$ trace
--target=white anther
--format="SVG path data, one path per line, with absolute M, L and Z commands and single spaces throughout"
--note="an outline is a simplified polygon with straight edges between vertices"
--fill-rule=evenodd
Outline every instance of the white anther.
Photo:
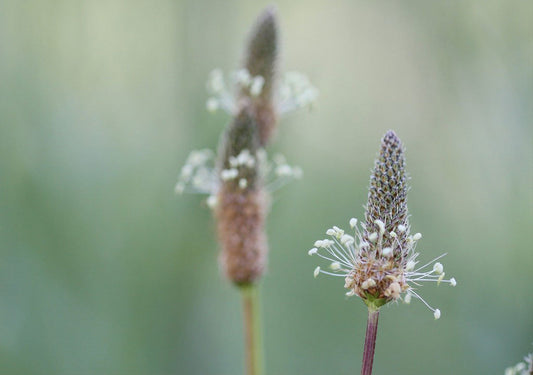
M 210 72 L 208 80 L 207 85 L 208 90 L 214 94 L 216 93 L 220 93 L 224 88 L 224 79 L 222 71 L 219 69 L 214 69 L 214 70 Z
M 440 262 L 436 262 L 433 267 L 433 271 L 437 274 L 442 274 L 443 272 L 443 266 Z
M 422 238 L 422 234 L 421 233 L 417 233 L 413 235 L 413 240 L 416 241 L 420 240 Z
M 297 166 L 293 166 L 292 169 L 292 174 L 295 179 L 299 179 L 303 176 L 303 172 L 301 168 Z
M 350 297 L 355 295 L 355 291 L 353 289 L 345 293 L 346 296 Z
M 211 195 L 207 198 L 206 202 L 207 206 L 212 209 L 216 206 L 218 200 L 216 195 Z
M 185 188 L 185 184 L 182 182 L 178 182 L 176 186 L 175 187 L 175 193 L 178 194 L 182 194 L 184 192 Z
M 330 268 L 335 271 L 340 270 L 341 268 L 341 264 L 338 262 L 333 262 L 330 264 Z
M 385 247 L 384 249 L 383 247 L 382 254 L 383 256 L 388 257 L 392 256 L 393 252 L 393 249 L 390 247 Z
M 235 78 L 236 82 L 244 86 L 249 86 L 251 82 L 251 77 L 249 72 L 245 69 L 241 69 L 235 72 Z
M 411 293 L 408 292 L 405 296 L 404 298 L 404 302 L 407 304 L 410 304 L 412 296 Z
M 399 224 L 397 229 L 399 233 L 405 232 L 407 228 L 403 224 Z
M 344 288 L 348 289 L 352 288 L 354 283 L 354 279 L 348 276 L 348 277 L 345 278 L 345 283 Z
M 445 273 L 443 272 L 439 277 L 437 281 L 437 285 L 441 285 L 440 284 L 444 278 L 445 277 Z
M 334 229 L 328 229 L 326 233 L 327 235 L 334 236 L 336 233 Z
M 320 266 L 317 266 L 314 271 L 313 274 L 315 278 L 319 275 L 320 271 Z
M 368 237 L 368 238 L 371 242 L 375 242 L 377 240 L 378 236 L 379 235 L 375 232 L 371 233 Z
M 240 180 L 239 178 L 239 186 L 241 189 L 245 189 L 247 186 L 247 180 L 245 178 L 241 178 Z
M 381 235 L 384 234 L 385 230 L 385 226 L 384 222 L 378 219 L 374 221 L 376 222 L 375 223 L 379 228 L 379 232 Z
M 317 240 L 316 242 L 315 240 L 314 246 L 318 248 L 323 247 L 324 247 L 323 245 L 323 241 L 321 240 Z
M 219 107 L 219 101 L 215 98 L 209 98 L 206 103 L 206 109 L 210 112 L 215 112 Z
M 376 282 L 371 278 L 369 278 L 362 283 L 361 287 L 366 290 L 367 289 L 371 288 L 375 286 L 376 286 Z
M 317 253 L 318 251 L 318 249 L 317 248 L 313 248 L 308 251 L 308 255 L 312 256 L 313 255 Z
M 352 229 L 354 229 L 357 225 L 357 221 L 359 221 L 355 218 L 351 218 L 349 221 L 349 224 Z
M 434 314 L 435 321 L 436 320 L 438 320 L 441 316 L 441 311 L 439 309 L 435 309 Z
M 406 267 L 406 271 L 410 271 L 414 270 L 415 266 L 416 266 L 416 262 L 411 260 L 409 262 L 408 260 Z
M 253 78 L 250 89 L 250 92 L 252 96 L 257 96 L 261 93 L 263 86 L 265 82 L 264 78 L 261 76 L 257 76 Z
M 220 176 L 223 181 L 224 181 L 236 178 L 238 175 L 238 170 L 234 168 L 230 168 L 232 169 L 225 169 L 221 171 Z
M 276 175 L 280 177 L 287 177 L 292 175 L 292 167 L 286 164 L 282 164 L 282 165 L 277 166 L 275 170 Z
M 392 297 L 393 299 L 397 299 L 399 296 L 401 291 L 401 287 L 399 283 L 397 282 L 392 282 L 385 291 L 384 294 L 388 297 Z
M 456 280 L 455 278 L 451 278 L 450 281 L 451 286 L 455 287 L 457 284 Z
M 349 235 L 345 234 L 341 236 L 340 241 L 342 244 L 347 246 L 351 244 L 355 243 L 355 238 Z
M 393 231 L 392 230 L 389 234 L 392 238 L 396 238 L 397 236 L 397 234 Z

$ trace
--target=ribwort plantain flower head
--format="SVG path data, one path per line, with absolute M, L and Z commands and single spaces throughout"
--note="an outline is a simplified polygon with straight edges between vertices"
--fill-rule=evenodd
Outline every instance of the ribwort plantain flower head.
M 400 140 L 393 131 L 388 131 L 382 139 L 380 152 L 370 178 L 370 184 L 365 214 L 365 223 L 360 223 L 353 217 L 349 222 L 352 231 L 348 233 L 335 225 L 325 233 L 330 237 L 315 242 L 315 246 L 309 251 L 309 255 L 316 255 L 330 262 L 329 269 L 324 270 L 317 266 L 314 272 L 315 277 L 322 273 L 344 278 L 348 296 L 358 295 L 370 308 L 377 309 L 387 303 L 401 299 L 409 304 L 412 297 L 418 298 L 433 312 L 435 319 L 440 319 L 441 311 L 432 307 L 415 290 L 424 281 L 449 284 L 455 286 L 457 281 L 453 278 L 446 280 L 443 265 L 438 261 L 442 256 L 422 266 L 418 266 L 416 247 L 418 242 L 423 236 L 419 233 L 411 234 L 407 204 L 407 193 L 408 189 L 403 146 Z
M 276 12 L 274 8 L 268 8 L 257 18 L 245 48 L 243 67 L 234 73 L 229 84 L 219 69 L 211 72 L 207 86 L 210 97 L 207 102 L 207 110 L 212 111 L 222 108 L 233 117 L 221 137 L 217 154 L 207 149 L 191 152 L 179 175 L 175 191 L 180 194 L 186 192 L 208 194 L 207 205 L 213 210 L 221 249 L 220 258 L 221 267 L 229 280 L 240 286 L 254 284 L 265 271 L 268 249 L 265 232 L 265 224 L 269 203 L 269 194 L 291 180 L 300 178 L 302 174 L 300 167 L 290 166 L 282 156 L 276 155 L 269 161 L 264 149 L 270 140 L 277 118 L 278 107 L 283 111 L 296 106 L 306 106 L 316 95 L 309 94 L 310 86 L 306 80 L 295 81 L 294 77 L 281 85 L 285 94 L 283 103 L 273 99 L 278 97 L 276 77 L 279 45 Z

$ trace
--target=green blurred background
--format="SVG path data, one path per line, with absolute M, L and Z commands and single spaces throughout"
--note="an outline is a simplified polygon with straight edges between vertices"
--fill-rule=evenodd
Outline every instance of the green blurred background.
M 34 1 L 0 0 L 0 373 L 25 375 L 146 374 L 241 374 L 243 366 L 239 294 L 219 275 L 212 219 L 198 196 L 172 194 L 177 174 L 191 149 L 215 146 L 228 116 L 206 113 L 205 78 L 215 66 L 228 71 L 237 68 L 246 32 L 266 2 L 138 0 Z M 443 264 L 460 285 L 455 288 L 426 285 L 422 292 L 427 301 L 443 311 L 438 322 L 420 302 L 383 309 L 379 330 L 375 366 L 375 374 L 498 374 L 533 349 L 533 256 L 531 228 L 533 223 L 533 1 L 277 1 L 283 40 L 283 69 L 305 72 L 321 92 L 316 108 L 282 117 L 274 149 L 305 170 L 304 178 L 277 192 L 269 221 L 270 269 L 261 286 L 268 374 L 358 374 L 367 314 L 362 302 L 346 298 L 339 279 L 311 277 L 317 260 L 305 252 L 333 225 L 346 227 L 350 216 L 362 217 L 369 175 L 383 132 L 394 128 L 406 145 L 412 189 L 409 200 L 412 227 L 425 235 L 418 248 L 424 261 L 448 252 Z

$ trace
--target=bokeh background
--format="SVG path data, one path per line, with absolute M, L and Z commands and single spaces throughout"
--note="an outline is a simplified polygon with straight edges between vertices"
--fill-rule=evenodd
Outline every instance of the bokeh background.
M 179 169 L 192 149 L 214 146 L 229 117 L 205 112 L 205 78 L 215 66 L 230 71 L 238 66 L 246 32 L 267 1 L 154 0 L 36 1 L 0 0 L 0 373 L 5 375 L 166 374 L 242 374 L 241 308 L 238 294 L 219 274 L 212 220 L 199 195 L 174 196 L 173 189 Z M 375 374 L 498 374 L 533 350 L 533 250 L 532 246 L 533 202 L 533 2 L 516 0 L 410 1 L 279 1 L 278 5 L 283 43 L 283 69 L 305 72 L 321 92 L 313 112 L 303 110 L 282 118 L 274 148 L 304 169 L 304 179 L 277 191 L 267 227 L 271 246 L 270 269 L 261 286 L 268 374 L 358 374 L 366 320 L 365 306 L 356 299 L 346 299 L 339 279 L 311 277 L 317 260 L 305 252 L 333 225 L 346 226 L 350 216 L 362 217 L 369 175 L 383 132 L 393 127 L 406 145 L 412 188 L 409 201 L 413 230 L 422 232 L 421 259 L 428 261 L 446 251 L 445 270 L 459 281 L 456 288 L 428 285 L 422 289 L 426 300 L 443 311 L 438 322 L 420 302 L 385 308 L 381 315 L 375 363 Z

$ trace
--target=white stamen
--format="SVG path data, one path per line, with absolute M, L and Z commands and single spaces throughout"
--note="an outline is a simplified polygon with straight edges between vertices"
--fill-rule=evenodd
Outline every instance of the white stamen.
M 399 233 L 405 232 L 407 228 L 403 224 L 399 224 L 397 229 Z
M 247 186 L 247 180 L 245 178 L 241 178 L 240 180 L 239 178 L 239 186 L 241 189 L 245 189 Z
M 422 238 L 422 234 L 421 233 L 417 233 L 413 235 L 413 240 L 416 241 L 420 240 Z
M 382 253 L 382 255 L 386 257 L 390 257 L 392 255 L 393 251 L 394 250 L 390 247 L 385 247 L 387 248 L 383 248 Z
M 457 284 L 456 280 L 455 278 L 451 278 L 450 281 L 451 286 L 455 287 Z
M 393 231 L 392 231 L 389 233 L 392 238 L 396 238 L 397 236 L 397 234 Z
M 353 289 L 345 293 L 346 296 L 350 297 L 355 295 L 355 291 Z
M 357 226 L 357 219 L 355 218 L 351 218 L 349 222 L 350 227 L 353 229 Z
M 416 262 L 415 262 L 411 260 L 409 262 L 408 260 L 406 267 L 406 271 L 410 271 L 414 270 L 415 266 L 416 266 Z
M 404 298 L 404 302 L 407 304 L 410 304 L 412 296 L 411 293 L 408 292 Z
M 319 275 L 321 268 L 320 270 L 320 266 L 317 266 L 314 271 L 313 274 L 315 278 Z
M 330 268 L 335 271 L 336 271 L 340 269 L 341 269 L 341 264 L 338 262 L 333 262 L 330 264 Z
M 435 309 L 434 314 L 435 321 L 436 320 L 438 320 L 441 316 L 441 311 L 439 309 Z
M 308 251 L 308 255 L 312 256 L 313 255 L 317 253 L 318 251 L 318 249 L 317 248 L 313 248 Z

